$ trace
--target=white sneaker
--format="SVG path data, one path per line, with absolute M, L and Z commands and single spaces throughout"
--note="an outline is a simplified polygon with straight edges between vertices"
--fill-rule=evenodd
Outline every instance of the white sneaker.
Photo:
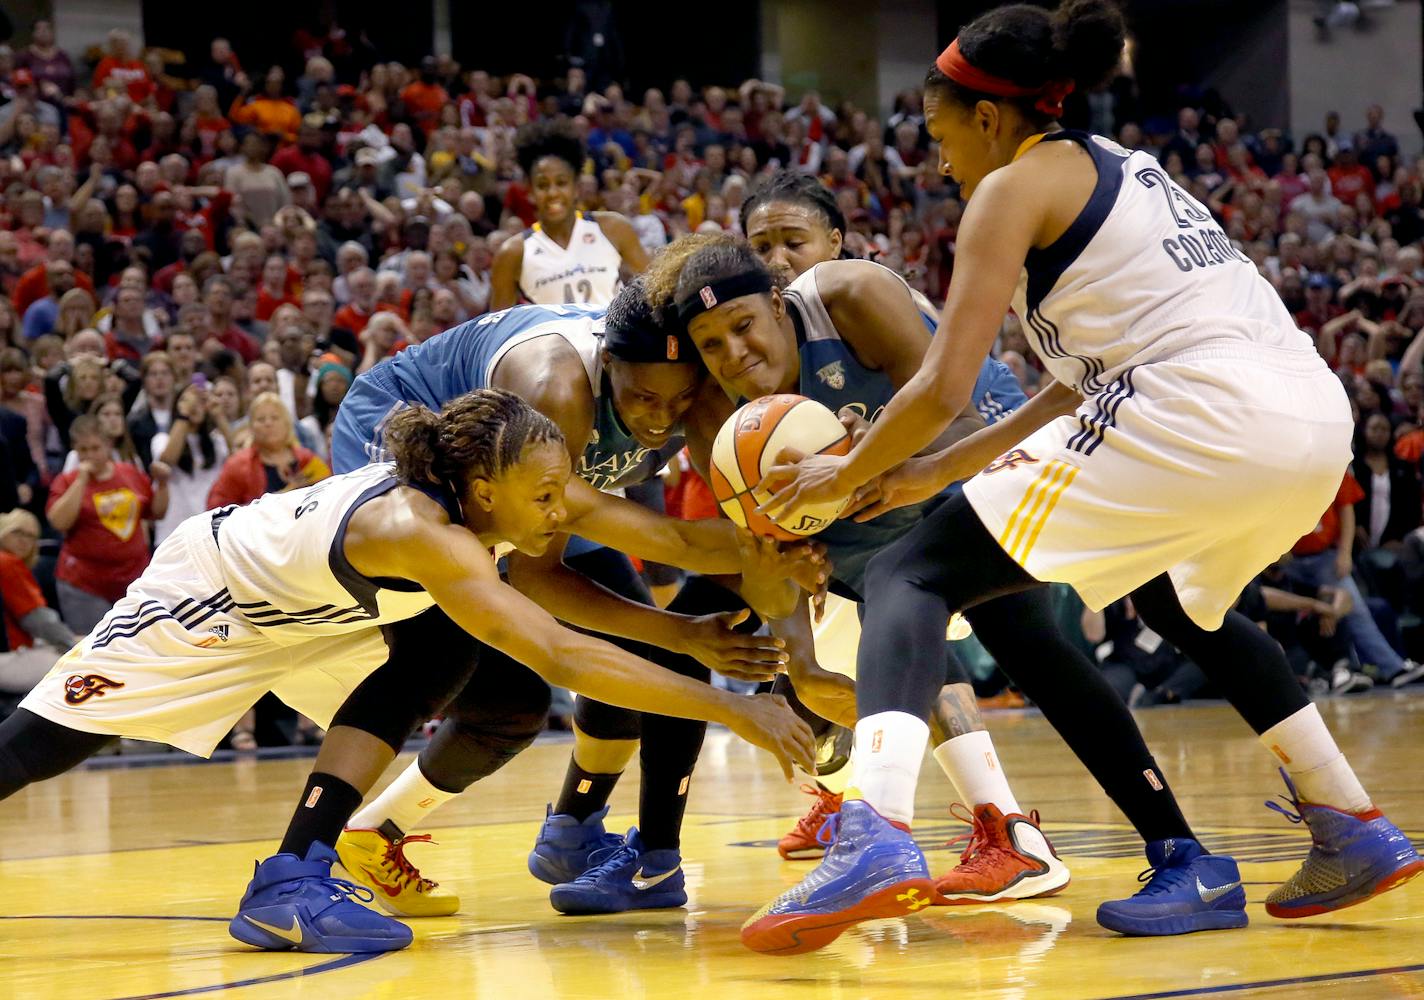
M 1404 663 L 1404 669 L 1389 680 L 1390 687 L 1399 688 L 1424 680 L 1424 665 L 1407 659 Z

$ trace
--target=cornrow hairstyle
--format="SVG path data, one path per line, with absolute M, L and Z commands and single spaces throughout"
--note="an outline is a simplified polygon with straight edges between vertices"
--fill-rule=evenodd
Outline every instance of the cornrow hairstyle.
M 553 157 L 567 162 L 576 177 L 581 172 L 586 158 L 583 142 L 575 132 L 567 119 L 547 119 L 529 123 L 520 127 L 515 138 L 515 149 L 518 162 L 526 177 L 532 178 L 535 165 L 545 157 Z
M 473 478 L 494 479 L 519 462 L 526 448 L 540 443 L 564 444 L 564 437 L 556 424 L 512 392 L 487 388 L 472 391 L 446 404 L 439 414 L 421 405 L 405 409 L 392 418 L 385 432 L 385 446 L 395 460 L 398 476 L 407 483 L 457 489 L 462 496 Z
M 1023 87 L 1036 88 L 1055 80 L 1072 80 L 1079 93 L 1092 88 L 1109 76 L 1118 64 L 1125 43 L 1126 27 L 1121 11 L 1112 0 L 1065 0 L 1053 13 L 1032 4 L 1018 3 L 992 9 L 962 28 L 957 38 L 961 55 L 977 69 Z M 1014 103 L 1029 121 L 1045 125 L 1051 119 L 1035 106 L 1034 96 L 1018 98 L 998 97 L 963 87 L 934 66 L 925 77 L 924 89 L 945 92 L 958 103 L 971 107 L 981 101 Z
M 798 205 L 814 211 L 822 218 L 828 229 L 840 232 L 843 239 L 847 231 L 847 222 L 831 190 L 813 176 L 789 169 L 781 169 L 755 182 L 741 207 L 740 214 L 741 229 L 745 233 L 751 214 L 763 205 L 780 203 Z

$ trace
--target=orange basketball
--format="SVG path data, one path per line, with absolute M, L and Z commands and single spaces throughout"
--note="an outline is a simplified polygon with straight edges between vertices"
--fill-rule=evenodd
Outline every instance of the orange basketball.
M 713 444 L 710 486 L 719 505 L 730 519 L 756 533 L 784 541 L 818 533 L 833 522 L 844 508 L 849 497 L 826 503 L 800 505 L 782 512 L 775 524 L 754 509 L 768 498 L 770 493 L 760 488 L 761 481 L 786 447 L 808 454 L 847 454 L 851 441 L 834 413 L 823 404 L 793 393 L 762 397 L 741 407 L 724 423 Z

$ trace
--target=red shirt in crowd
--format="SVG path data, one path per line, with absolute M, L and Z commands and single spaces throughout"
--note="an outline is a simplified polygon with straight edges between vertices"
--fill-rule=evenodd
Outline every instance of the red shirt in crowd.
M 1359 193 L 1365 193 L 1373 199 L 1375 184 L 1373 176 L 1368 168 L 1360 164 L 1356 164 L 1350 167 L 1334 166 L 1327 171 L 1330 181 L 1332 194 L 1344 204 L 1353 207 Z
M 296 143 L 284 147 L 271 158 L 270 163 L 281 171 L 285 177 L 295 172 L 304 172 L 311 177 L 318 204 L 324 203 L 331 184 L 333 172 L 330 162 L 319 152 L 305 153 Z
M 1340 510 L 1352 506 L 1365 497 L 1364 491 L 1351 473 L 1347 471 L 1340 488 L 1331 506 L 1322 516 L 1315 529 L 1300 539 L 1292 549 L 1292 554 L 1298 556 L 1315 555 L 1334 548 L 1339 540 L 1341 528 Z
M 18 557 L 7 551 L 0 551 L 0 595 L 4 604 L 4 619 L 9 648 L 13 651 L 33 645 L 32 637 L 21 627 L 20 620 L 46 604 L 42 591 L 28 566 Z
M 18 315 L 22 317 L 30 305 L 48 295 L 49 289 L 45 267 L 42 262 L 27 270 L 18 280 L 12 296 L 12 303 Z M 73 273 L 76 286 L 94 294 L 94 287 L 91 278 L 83 271 L 75 269 Z
M 128 463 L 114 463 L 110 477 L 102 481 L 89 480 L 78 517 L 66 535 L 60 550 L 56 578 L 111 602 L 117 602 L 148 565 L 150 556 L 148 539 L 141 523 L 151 516 L 152 489 L 148 477 Z M 53 480 L 46 510 L 50 510 L 80 474 L 76 471 L 62 473 Z
M 253 337 L 235 325 L 229 325 L 224 331 L 211 335 L 210 339 L 215 339 L 224 347 L 239 355 L 247 365 L 260 359 L 261 351 L 259 344 Z
M 256 321 L 267 322 L 278 307 L 284 304 L 291 304 L 300 306 L 300 301 L 292 295 L 285 293 L 279 297 L 271 295 L 264 286 L 259 286 L 254 314 Z
M 127 89 L 130 99 L 136 104 L 142 104 L 153 90 L 153 85 L 148 72 L 143 63 L 137 60 L 122 61 L 107 55 L 96 67 L 92 81 L 92 86 L 96 91 L 100 90 L 106 81 L 112 77 L 123 83 Z

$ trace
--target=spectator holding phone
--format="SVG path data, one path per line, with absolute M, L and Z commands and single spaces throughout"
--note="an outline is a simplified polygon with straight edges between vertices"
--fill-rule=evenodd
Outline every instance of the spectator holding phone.
M 206 379 L 200 375 L 178 394 L 171 429 L 155 434 L 152 441 L 152 454 L 172 470 L 166 513 L 158 512 L 154 542 L 159 543 L 185 519 L 206 509 L 206 499 L 230 451 L 226 419 L 218 400 L 209 400 Z

